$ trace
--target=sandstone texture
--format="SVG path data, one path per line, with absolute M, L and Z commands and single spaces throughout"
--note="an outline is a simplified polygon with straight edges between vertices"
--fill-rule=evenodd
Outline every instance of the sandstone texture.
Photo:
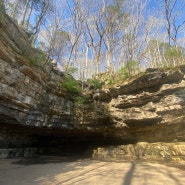
M 157 146 L 162 146 L 161 142 L 174 144 L 174 147 L 181 147 L 178 151 L 174 150 L 167 144 L 164 145 L 171 151 L 170 156 L 173 156 L 173 151 L 178 153 L 181 150 L 184 157 L 185 128 L 185 65 L 180 66 L 173 69 L 161 69 L 149 70 L 133 78 L 111 87 L 102 89 L 97 91 L 89 92 L 91 95 L 86 103 L 77 105 L 75 99 L 77 97 L 83 98 L 83 94 L 73 94 L 68 92 L 62 85 L 65 81 L 64 74 L 60 73 L 54 73 L 49 66 L 45 67 L 41 55 L 39 51 L 31 47 L 31 41 L 29 36 L 16 22 L 6 15 L 1 12 L 0 15 L 0 129 L 0 155 L 4 158 L 11 156 L 13 152 L 15 156 L 24 156 L 25 149 L 42 147 L 47 145 L 64 149 L 66 145 L 76 149 L 76 151 L 82 150 L 90 145 L 121 144 L 134 144 L 138 142 L 144 142 L 155 143 L 147 146 L 154 148 L 147 153 L 151 158 L 152 154 L 148 154 L 153 151 L 158 156 Z M 99 149 L 94 156 L 101 156 Z M 104 155 L 104 150 L 102 150 L 102 155 Z M 185 159 L 181 156 L 180 159 Z M 136 154 L 131 155 L 136 156 Z
M 87 122 L 79 117 L 84 112 L 76 113 L 74 105 L 74 96 L 78 95 L 70 93 L 62 86 L 65 80 L 64 74 L 59 72 L 53 71 L 50 65 L 45 65 L 40 53 L 38 49 L 32 48 L 29 35 L 11 18 L 7 15 L 0 12 L 0 158 L 4 158 L 25 156 L 25 151 L 28 148 L 38 148 L 35 150 L 39 152 L 41 147 L 50 147 L 63 148 L 60 150 L 69 150 L 69 147 L 75 148 L 76 143 L 91 142 L 103 136 L 96 130 L 102 126 L 96 122 L 91 121 Z M 82 149 L 84 146 L 80 144 L 77 150 Z M 70 143 L 68 148 L 66 143 Z M 91 127 L 93 123 L 95 127 Z
M 138 160 L 167 161 L 180 161 L 185 159 L 184 147 L 185 147 L 185 91 L 184 70 L 184 66 L 180 66 L 179 68 L 166 70 L 163 71 L 158 69 L 153 72 L 146 73 L 139 77 L 131 80 L 125 83 L 105 91 L 99 96 L 99 101 L 106 102 L 108 106 L 109 114 L 114 128 L 112 132 L 116 138 L 121 138 L 124 142 L 132 144 L 107 147 L 94 150 L 93 157 L 94 159 L 111 161 Z
M 54 80 L 59 80 L 59 77 L 55 76 L 50 76 L 45 73 L 37 67 L 33 66 L 31 62 L 28 60 L 29 56 L 24 51 L 25 47 L 28 53 L 34 52 L 30 45 L 27 49 L 28 39 L 26 33 L 14 22 L 8 17 L 0 14 L 1 18 L 0 41 L 0 80 L 1 84 L 0 89 L 0 106 L 1 122 L 12 124 L 16 124 L 17 123 L 25 125 L 34 126 L 51 126 L 66 127 L 67 122 L 69 126 L 71 118 L 70 118 L 72 102 L 65 96 L 66 92 L 57 85 Z M 27 57 L 23 57 L 24 54 Z
M 131 145 L 133 144 L 125 145 L 120 145 L 116 147 L 115 146 L 104 148 L 99 148 L 93 152 L 93 158 L 95 159 L 109 161 L 128 161 L 126 160 L 132 161 L 137 160 L 158 161 L 174 161 L 178 162 L 184 160 L 185 160 L 185 144 L 184 142 L 176 143 L 162 143 L 160 142 L 156 143 L 138 142 L 137 144 Z
M 143 141 L 155 142 L 158 141 L 184 141 L 185 139 L 184 128 L 185 124 L 184 119 L 185 121 L 185 86 L 184 75 L 180 69 L 175 69 L 177 70 L 157 71 L 153 74 L 150 73 L 136 79 L 137 80 L 132 81 L 127 84 L 120 87 L 117 91 L 118 96 L 112 98 L 108 105 L 109 105 L 109 109 L 112 120 L 117 128 L 125 128 L 127 131 L 126 139 L 130 138 L 130 140 Z M 126 92 L 122 93 L 124 88 Z M 122 134 L 120 131 L 116 134 Z M 151 76 L 153 76 L 153 80 Z

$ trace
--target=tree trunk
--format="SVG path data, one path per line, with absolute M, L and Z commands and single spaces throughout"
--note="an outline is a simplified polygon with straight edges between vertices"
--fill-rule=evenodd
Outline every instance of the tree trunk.
M 29 1 L 30 0 L 27 0 L 26 3 L 25 8 L 23 12 L 23 15 L 21 21 L 21 25 L 24 25 L 26 14 L 28 9 Z
M 18 17 L 17 16 L 17 15 L 18 11 L 17 13 L 19 7 L 18 7 L 20 3 L 21 2 L 17 1 L 12 11 L 10 16 L 14 18 Z
M 35 26 L 34 27 L 32 31 L 34 31 L 35 28 L 35 30 L 34 34 L 38 33 L 40 28 L 41 23 L 49 7 L 49 1 L 45 3 L 44 3 L 42 7 L 42 9 L 37 21 Z
M 86 80 L 88 77 L 88 58 L 89 46 L 87 44 L 86 49 L 86 54 L 85 67 L 85 73 L 84 76 Z
M 107 45 L 108 46 L 107 57 L 107 66 L 108 70 L 110 70 L 111 72 L 112 62 L 112 53 L 111 44 L 109 41 Z
M 30 9 L 28 16 L 28 18 L 26 24 L 26 28 L 28 29 L 31 15 L 33 10 L 33 1 L 32 1 Z

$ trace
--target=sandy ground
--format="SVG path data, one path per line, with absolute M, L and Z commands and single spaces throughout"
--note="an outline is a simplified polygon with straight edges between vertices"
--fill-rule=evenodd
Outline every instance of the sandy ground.
M 185 164 L 178 165 L 178 166 L 170 164 L 163 164 L 144 162 L 102 162 L 89 159 L 80 159 L 67 160 L 63 157 L 44 157 L 37 159 L 6 159 L 0 160 L 0 185 L 185 185 Z

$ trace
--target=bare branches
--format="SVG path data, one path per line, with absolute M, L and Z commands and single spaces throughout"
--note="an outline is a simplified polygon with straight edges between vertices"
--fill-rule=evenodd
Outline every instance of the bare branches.
M 184 25 L 185 21 L 184 19 L 182 22 L 183 23 L 178 23 L 181 21 L 177 20 L 179 16 L 177 16 L 183 12 L 181 11 L 185 11 L 184 6 L 185 8 L 185 2 L 180 0 L 164 0 L 165 12 L 166 24 L 166 28 L 168 35 L 168 42 L 171 46 L 172 44 L 176 45 L 177 39 L 178 34 L 181 27 Z
M 61 66 L 62 70 L 67 70 L 71 67 L 78 68 L 77 78 L 81 79 L 88 78 L 94 73 L 98 74 L 107 70 L 111 73 L 131 64 L 135 64 L 139 68 L 176 65 L 183 61 L 185 42 L 185 20 L 184 16 L 185 8 L 185 0 L 167 0 L 159 1 L 156 6 L 156 1 L 144 0 L 58 0 L 54 1 L 50 0 L 4 0 L 6 9 L 10 16 L 12 16 L 27 29 L 31 31 L 36 40 L 35 45 L 44 51 L 47 55 L 46 64 L 52 58 L 56 59 Z M 138 72 L 131 69 L 130 74 L 134 74 Z

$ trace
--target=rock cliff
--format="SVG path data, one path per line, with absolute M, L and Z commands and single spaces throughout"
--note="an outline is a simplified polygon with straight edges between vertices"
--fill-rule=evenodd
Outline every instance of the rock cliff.
M 94 150 L 93 157 L 95 159 L 110 161 L 139 160 L 178 161 L 185 160 L 185 104 L 185 95 L 184 66 L 180 66 L 179 68 L 166 70 L 155 69 L 155 71 L 149 72 L 148 71 L 144 74 L 123 84 L 118 85 L 108 90 L 103 91 L 99 95 L 99 101 L 103 101 L 107 102 L 110 117 L 113 124 L 112 134 L 116 137 L 121 139 L 125 143 L 131 143 L 128 145 L 122 145 L 103 148 L 102 147 Z
M 0 128 L 0 157 L 30 156 L 28 153 L 41 152 L 40 150 L 57 152 L 59 147 L 63 152 L 70 148 L 76 148 L 76 151 L 80 151 L 90 145 L 121 144 L 134 144 L 138 142 L 165 142 L 172 143 L 185 141 L 185 81 L 184 76 L 185 70 L 185 66 L 181 66 L 176 68 L 163 70 L 159 69 L 149 69 L 145 72 L 129 80 L 122 82 L 112 87 L 100 90 L 94 93 L 87 103 L 81 105 L 76 105 L 74 95 L 69 93 L 62 85 L 65 81 L 64 77 L 51 71 L 50 67 L 42 69 L 42 57 L 38 50 L 32 48 L 28 34 L 21 28 L 11 18 L 4 14 L 0 13 Z M 103 150 L 98 150 L 95 159 L 100 157 Z M 41 64 L 40 67 L 36 66 L 37 63 Z M 34 149 L 39 147 L 39 151 Z
M 154 72 L 145 74 L 144 75 L 133 80 L 124 85 L 121 86 L 117 89 L 111 89 L 116 92 L 109 92 L 114 96 L 109 103 L 109 107 L 110 115 L 116 127 L 121 128 L 125 128 L 125 132 L 119 130 L 116 134 L 131 140 L 140 141 L 156 142 L 161 141 L 171 141 L 175 140 L 180 141 L 185 141 L 184 129 L 185 123 L 184 121 L 185 117 L 185 111 L 184 107 L 185 103 L 185 83 L 184 79 L 183 66 L 182 69 L 178 68 L 173 70 L 169 70 L 163 71 L 158 70 Z
M 60 89 L 57 85 L 54 80 L 61 80 L 56 76 L 50 76 L 45 73 L 37 67 L 36 67 L 28 60 L 30 53 L 34 53 L 34 49 L 28 44 L 29 40 L 25 32 L 14 22 L 8 17 L 1 15 L 1 28 L 0 32 L 1 36 L 0 54 L 1 86 L 1 121 L 14 124 L 16 121 L 20 124 L 32 126 L 53 126 L 57 125 L 61 127 L 70 122 L 71 107 L 72 103 L 69 99 L 65 98 L 65 92 Z M 27 54 L 29 50 L 29 56 Z
M 171 161 L 178 162 L 184 160 L 185 160 L 185 143 L 183 142 L 177 143 L 179 142 L 171 143 L 164 143 L 159 142 L 153 143 L 142 142 L 138 142 L 137 144 L 120 145 L 115 147 L 115 146 L 104 148 L 99 148 L 93 152 L 93 158 L 96 159 L 107 161 L 130 161 L 139 160 L 158 161 Z
M 44 64 L 39 50 L 31 47 L 31 42 L 27 33 L 13 20 L 7 15 L 0 12 L 0 128 L 0 148 L 9 148 L 11 152 L 15 153 L 17 151 L 10 149 L 16 147 L 18 152 L 12 155 L 23 155 L 20 148 L 25 147 L 37 147 L 50 145 L 50 146 L 63 145 L 67 142 L 75 141 L 76 142 L 86 141 L 86 135 L 91 139 L 92 136 L 96 138 L 99 132 L 92 133 L 92 131 L 87 129 L 88 125 L 81 124 L 75 114 L 73 97 L 74 95 L 69 93 L 62 85 L 65 80 L 64 74 L 60 73 L 56 74 L 52 71 L 50 66 L 43 68 Z M 6 151 L 2 150 L 3 156 L 8 155 Z M 73 139 L 66 139 L 67 136 Z

